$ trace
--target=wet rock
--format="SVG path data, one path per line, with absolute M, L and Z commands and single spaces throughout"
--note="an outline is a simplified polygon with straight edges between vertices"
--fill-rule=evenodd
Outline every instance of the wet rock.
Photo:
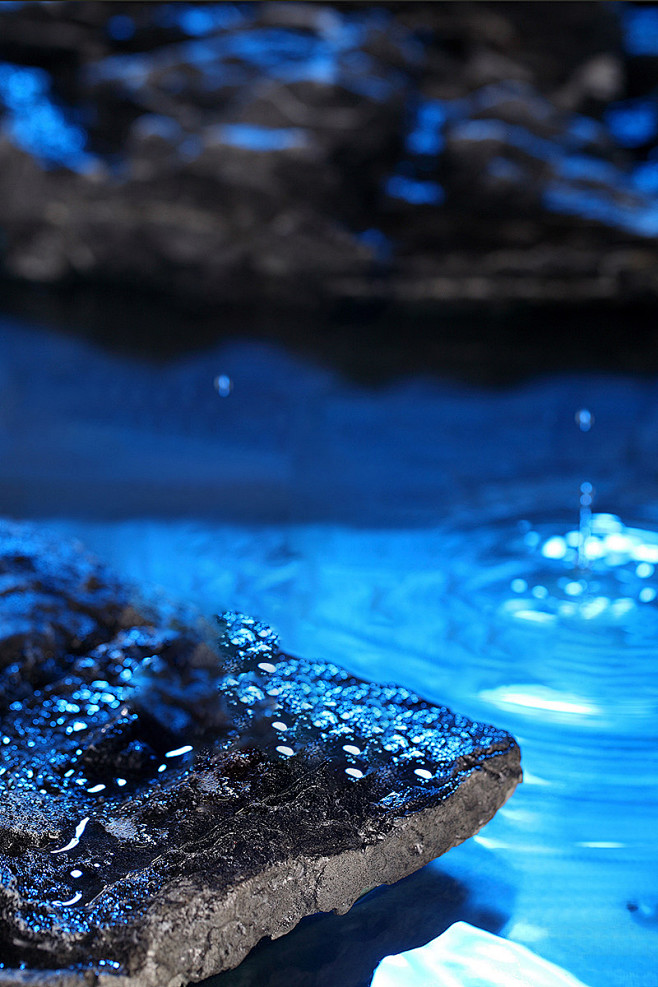
M 27 98 L 15 106 L 15 88 L 40 89 L 32 101 L 59 120 L 70 139 L 55 147 L 38 122 L 5 143 L 0 168 L 19 194 L 0 216 L 6 235 L 5 268 L 12 276 L 43 281 L 77 278 L 126 279 L 214 301 L 246 296 L 256 276 L 274 292 L 309 294 L 337 272 L 368 272 L 372 255 L 354 233 L 363 224 L 364 202 L 374 194 L 386 162 L 394 152 L 411 80 L 402 47 L 409 34 L 375 12 L 345 15 L 326 7 L 299 6 L 293 14 L 274 4 L 242 10 L 215 5 L 203 11 L 189 4 L 177 11 L 145 4 L 128 6 L 143 23 L 142 49 L 111 55 L 111 18 L 101 4 L 84 8 L 97 19 L 84 33 L 102 45 L 83 44 L 78 61 L 59 84 L 72 83 L 71 99 L 87 109 L 86 150 L 74 146 L 82 131 L 64 128 L 65 115 L 49 77 L 18 66 L 7 68 L 5 130 L 12 132 L 13 118 L 34 109 Z M 61 7 L 49 18 L 37 18 L 44 31 L 78 20 Z M 29 9 L 13 14 L 13 36 L 22 17 L 26 33 L 36 17 Z M 162 20 L 172 17 L 166 44 L 155 44 Z M 30 50 L 36 63 L 46 61 L 47 50 L 32 43 Z M 191 22 L 193 13 L 209 16 L 207 31 Z
M 651 54 L 634 55 L 633 11 L 579 3 L 565 4 L 557 21 L 544 3 L 379 4 L 147 4 L 13 5 L 0 13 L 0 187 L 3 271 L 12 278 L 45 283 L 127 283 L 175 294 L 203 308 L 260 296 L 295 305 L 339 300 L 468 301 L 637 299 L 658 293 L 658 189 L 653 78 L 641 69 Z M 541 266 L 523 267 L 527 247 L 542 253 Z M 565 268 L 564 257 L 577 254 L 588 261 Z
M 294 658 L 281 652 L 271 630 L 254 620 L 232 612 L 220 620 L 220 640 L 211 647 L 199 629 L 184 632 L 150 610 L 131 607 L 130 594 L 75 548 L 53 545 L 30 529 L 5 523 L 1 530 L 7 589 L 0 606 L 21 602 L 28 620 L 64 628 L 51 636 L 26 636 L 0 672 L 3 704 L 0 752 L 3 798 L 0 810 L 0 985 L 183 984 L 235 966 L 263 936 L 282 936 L 309 913 L 346 910 L 369 888 L 400 879 L 481 829 L 520 781 L 519 750 L 510 735 L 425 702 L 403 688 L 366 683 L 331 664 Z M 76 606 L 77 593 L 92 624 L 84 641 L 64 618 Z

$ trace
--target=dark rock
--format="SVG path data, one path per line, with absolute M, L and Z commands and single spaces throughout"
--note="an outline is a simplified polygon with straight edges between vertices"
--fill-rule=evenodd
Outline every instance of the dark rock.
M 632 14 L 600 4 L 568 2 L 557 17 L 546 3 L 438 3 L 428 4 L 230 4 L 68 3 L 14 5 L 0 11 L 0 189 L 3 271 L 13 278 L 46 283 L 128 283 L 161 290 L 206 307 L 262 296 L 297 305 L 338 300 L 466 301 L 639 299 L 658 293 L 656 132 L 635 135 L 636 120 L 651 118 L 654 77 L 642 69 L 652 57 L 624 52 L 621 19 Z M 541 269 L 524 270 L 523 255 L 529 245 L 542 253 Z M 563 258 L 587 255 L 587 264 L 565 269 Z
M 347 910 L 368 888 L 400 879 L 481 829 L 520 781 L 519 750 L 510 735 L 427 703 L 402 688 L 364 683 L 333 665 L 285 656 L 269 628 L 237 613 L 225 615 L 218 647 L 210 647 L 200 630 L 181 632 L 172 622 L 131 604 L 129 594 L 75 548 L 52 545 L 29 529 L 5 523 L 1 530 L 6 591 L 0 602 L 13 616 L 20 610 L 39 631 L 9 645 L 0 678 L 3 705 L 0 756 L 3 796 L 0 812 L 0 985 L 183 984 L 235 966 L 263 936 L 282 936 L 309 913 Z M 91 622 L 81 639 L 75 615 L 82 611 Z

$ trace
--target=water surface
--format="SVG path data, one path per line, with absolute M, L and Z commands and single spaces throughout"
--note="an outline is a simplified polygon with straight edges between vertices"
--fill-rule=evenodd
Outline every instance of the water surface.
M 458 918 L 493 929 L 565 968 L 591 987 L 655 987 L 658 913 L 656 890 L 656 610 L 653 555 L 658 527 L 658 392 L 653 379 L 582 375 L 539 377 L 512 388 L 485 391 L 415 375 L 372 390 L 347 383 L 337 374 L 264 343 L 227 343 L 164 364 L 104 353 L 91 344 L 8 323 L 0 339 L 0 509 L 7 515 L 40 519 L 60 533 L 78 537 L 131 580 L 211 613 L 235 607 L 274 625 L 288 651 L 339 663 L 362 677 L 401 682 L 429 698 L 512 731 L 523 747 L 526 782 L 484 832 L 431 866 L 462 903 L 419 937 L 429 939 Z M 594 484 L 594 512 L 618 516 L 620 527 L 599 534 L 627 537 L 626 545 L 612 539 L 584 573 L 571 558 L 582 480 Z M 383 924 L 379 954 L 419 945 L 412 937 L 400 943 L 400 903 L 393 889 L 326 927 L 329 936 L 359 937 L 375 913 Z M 328 961 L 317 923 L 293 933 L 309 982 L 322 984 Z M 585 435 L 574 426 L 574 411 L 585 406 L 595 412 L 596 426 Z M 255 961 L 225 983 L 265 983 Z M 284 954 L 264 952 L 262 961 L 273 986 Z

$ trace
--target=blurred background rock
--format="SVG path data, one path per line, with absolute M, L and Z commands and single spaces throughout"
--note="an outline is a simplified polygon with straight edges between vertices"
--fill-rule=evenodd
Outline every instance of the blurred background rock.
M 114 344 L 151 347 L 161 353 L 235 331 L 281 337 L 303 348 L 319 349 L 359 377 L 429 366 L 488 378 L 565 365 L 658 370 L 658 341 L 654 330 L 658 281 L 658 5 L 587 2 L 213 3 L 1 3 L 0 8 L 0 223 L 4 310 L 90 331 Z

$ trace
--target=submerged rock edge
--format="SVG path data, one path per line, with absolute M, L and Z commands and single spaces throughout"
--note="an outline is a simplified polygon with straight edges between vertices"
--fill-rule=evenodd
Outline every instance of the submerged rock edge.
M 292 930 L 304 917 L 319 912 L 347 912 L 367 888 L 395 883 L 477 833 L 509 798 L 522 778 L 519 747 L 514 743 L 508 750 L 493 755 L 473 769 L 449 798 L 433 807 L 400 818 L 392 830 L 381 839 L 358 850 L 348 850 L 332 856 L 299 856 L 269 867 L 220 894 L 190 880 L 174 882 L 153 904 L 140 931 L 148 942 L 142 968 L 131 976 L 92 973 L 88 970 L 0 970 L 0 987 L 178 987 L 236 967 L 263 937 L 277 938 Z

